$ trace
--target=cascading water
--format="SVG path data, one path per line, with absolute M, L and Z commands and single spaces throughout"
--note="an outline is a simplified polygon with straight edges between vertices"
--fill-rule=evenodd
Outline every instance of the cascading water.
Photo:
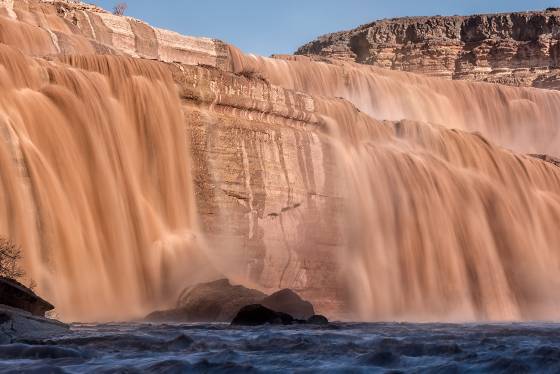
M 560 169 L 551 164 L 512 152 L 559 154 L 560 92 L 446 81 L 341 62 L 295 57 L 272 59 L 244 55 L 231 46 L 231 71 L 262 78 L 271 84 L 313 95 L 313 113 L 327 129 L 326 136 L 339 164 L 340 186 L 346 195 L 345 249 L 337 254 L 356 319 L 463 320 L 559 319 L 560 255 L 556 245 L 560 239 Z M 191 185 L 189 143 L 180 102 L 168 68 L 164 64 L 120 56 L 82 56 L 91 52 L 118 53 L 120 44 L 133 51 L 132 44 L 144 43 L 158 50 L 158 42 L 127 34 L 115 44 L 110 33 L 98 38 L 90 17 L 90 35 L 85 35 L 42 2 L 40 12 L 34 10 L 38 3 L 0 1 L 0 92 L 0 125 L 3 144 L 0 151 L 0 235 L 10 237 L 24 249 L 27 275 L 38 283 L 40 293 L 57 305 L 58 312 L 65 319 L 96 320 L 130 318 L 171 303 L 182 286 L 215 272 L 198 230 L 194 196 Z M 213 254 L 234 267 L 236 252 L 220 250 Z M 83 55 L 56 57 L 64 52 Z M 25 56 L 48 56 L 49 61 Z M 250 168 L 244 152 L 244 169 Z
M 557 247 L 560 236 L 560 168 L 527 156 L 518 155 L 489 143 L 484 136 L 499 144 L 523 151 L 556 153 L 559 145 L 557 118 L 560 113 L 560 93 L 528 89 L 515 89 L 493 85 L 450 82 L 341 63 L 319 63 L 299 58 L 291 61 L 245 56 L 232 49 L 232 70 L 240 72 L 256 72 L 274 84 L 329 97 L 342 96 L 366 113 L 360 112 L 345 100 L 317 99 L 318 111 L 329 126 L 332 144 L 338 155 L 342 188 L 347 191 L 347 249 L 339 255 L 355 311 L 360 319 L 447 320 L 503 320 L 558 319 L 560 302 L 560 252 Z M 373 117 L 393 121 L 378 122 Z M 480 131 L 483 135 L 469 133 L 465 131 Z
M 244 55 L 235 48 L 230 46 L 231 69 L 236 72 L 257 72 L 273 84 L 315 95 L 344 98 L 371 117 L 380 120 L 397 120 L 406 119 L 440 125 L 445 127 L 479 132 L 498 144 L 525 153 L 545 153 L 560 155 L 560 132 L 557 120 L 560 116 L 560 92 L 526 88 L 516 88 L 498 85 L 428 78 L 415 74 L 391 71 L 368 66 L 338 61 L 321 62 L 300 56 L 289 56 L 274 59 L 251 55 Z
M 28 276 L 37 282 L 42 293 L 57 305 L 57 311 L 66 319 L 88 319 L 125 318 L 138 315 L 175 301 L 176 294 L 197 268 L 203 260 L 196 237 L 196 216 L 190 177 L 188 141 L 179 99 L 170 76 L 156 64 L 122 57 L 100 56 L 71 57 L 63 59 L 63 63 L 38 63 L 3 45 L 0 49 L 0 105 L 2 132 L 7 147 L 0 147 L 2 191 L 0 198 L 0 231 L 21 245 L 24 250 Z

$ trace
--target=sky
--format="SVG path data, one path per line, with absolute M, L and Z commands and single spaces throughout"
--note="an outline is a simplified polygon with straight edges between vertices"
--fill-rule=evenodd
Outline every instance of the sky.
M 531 10 L 540 10 L 550 7 L 560 7 L 560 0 L 127 0 L 128 8 L 126 15 L 141 19 L 154 26 L 173 30 L 186 35 L 213 37 L 235 45 L 245 52 L 268 56 L 275 53 L 292 53 L 300 46 L 326 33 L 350 29 L 377 19 L 407 16 L 430 15 L 445 15 L 504 12 Z M 121 0 L 84 0 L 110 10 Z

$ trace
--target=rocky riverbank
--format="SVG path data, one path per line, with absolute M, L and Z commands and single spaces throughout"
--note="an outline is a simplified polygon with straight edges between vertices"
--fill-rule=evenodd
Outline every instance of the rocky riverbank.
M 53 309 L 55 307 L 34 293 L 31 289 L 12 279 L 0 277 L 0 344 L 5 344 L 14 343 L 20 341 L 43 339 L 67 333 L 69 329 L 68 325 L 58 321 L 45 317 L 45 313 Z

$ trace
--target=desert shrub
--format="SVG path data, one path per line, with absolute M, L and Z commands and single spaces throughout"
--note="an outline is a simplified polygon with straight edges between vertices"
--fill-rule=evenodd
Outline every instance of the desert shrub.
M 119 16 L 123 16 L 128 7 L 127 3 L 122 2 L 115 5 L 113 9 L 113 14 Z
M 0 238 L 0 275 L 8 278 L 17 279 L 22 278 L 25 274 L 21 267 L 21 261 L 23 257 L 22 252 L 20 247 L 11 241 L 4 238 Z

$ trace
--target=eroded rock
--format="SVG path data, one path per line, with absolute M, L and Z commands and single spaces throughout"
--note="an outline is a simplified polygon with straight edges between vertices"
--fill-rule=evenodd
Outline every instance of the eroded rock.
M 300 296 L 290 289 L 283 289 L 263 299 L 261 304 L 266 307 L 277 312 L 287 313 L 297 319 L 306 320 L 315 314 L 313 306 L 310 302 L 303 300 Z
M 156 322 L 172 321 L 177 322 L 230 322 L 241 308 L 247 305 L 257 303 L 267 296 L 264 293 L 238 285 L 232 285 L 226 278 L 212 282 L 200 284 L 185 289 L 179 298 L 177 308 L 164 311 L 159 311 L 152 313 L 146 317 L 146 320 Z
M 53 310 L 54 306 L 35 294 L 33 291 L 15 280 L 4 277 L 0 277 L 0 304 L 26 311 L 35 316 L 43 317 L 47 311 Z
M 232 325 L 249 326 L 255 326 L 267 324 L 280 325 L 288 325 L 294 323 L 294 318 L 288 314 L 280 312 L 276 312 L 260 304 L 254 304 L 252 305 L 248 305 L 242 308 L 231 322 Z
M 54 320 L 32 315 L 31 313 L 18 309 L 0 305 L 0 344 L 8 344 L 24 340 L 37 340 L 49 338 L 59 335 L 62 335 L 69 332 L 69 327 L 65 324 Z
M 338 58 L 391 69 L 415 72 L 446 78 L 493 82 L 517 86 L 531 86 L 543 88 L 560 89 L 558 56 L 560 49 L 558 34 L 560 27 L 560 13 L 557 8 L 550 8 L 544 11 L 464 16 L 444 16 L 399 18 L 377 21 L 351 30 L 325 35 L 299 48 L 296 54 L 315 55 Z
M 308 318 L 306 322 L 307 324 L 318 325 L 327 325 L 329 322 L 327 318 L 325 316 L 321 315 L 314 315 L 309 318 Z
M 303 323 L 315 314 L 313 305 L 300 297 L 297 293 L 289 289 L 284 289 L 276 292 L 269 296 L 257 290 L 247 288 L 240 285 L 232 285 L 228 279 L 221 279 L 216 281 L 194 285 L 185 289 L 178 299 L 176 308 L 162 311 L 157 311 L 148 315 L 145 319 L 150 322 L 231 322 L 241 309 L 249 305 L 260 305 L 274 312 L 289 315 L 293 320 L 297 320 Z

